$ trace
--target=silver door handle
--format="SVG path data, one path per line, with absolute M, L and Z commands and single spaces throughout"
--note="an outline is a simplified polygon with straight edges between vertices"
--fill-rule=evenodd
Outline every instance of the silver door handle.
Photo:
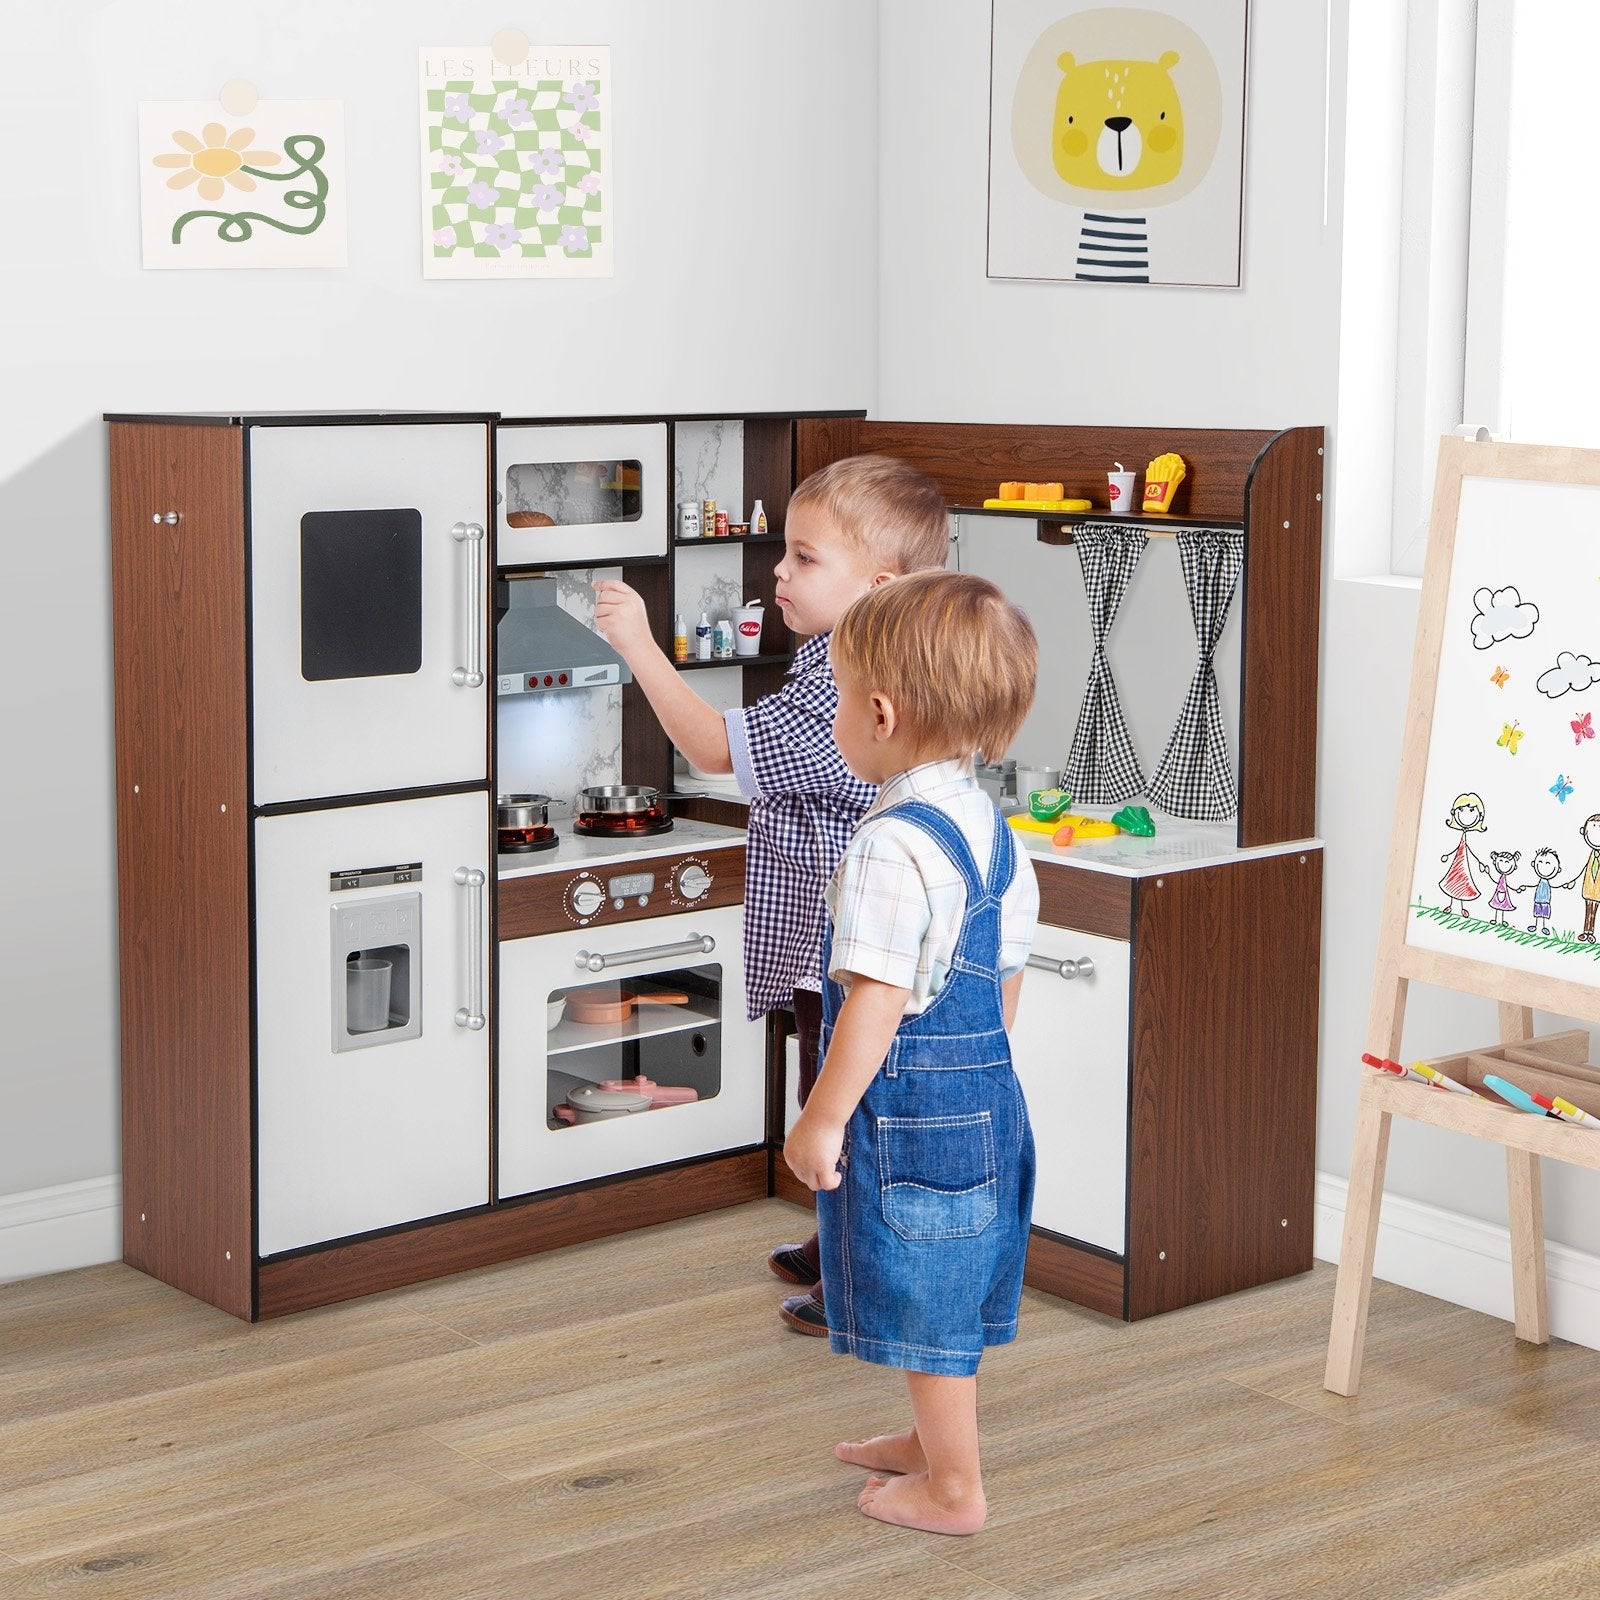
M 467 1005 L 457 1009 L 453 1017 L 457 1026 L 476 1031 L 484 1028 L 486 1021 L 486 1001 L 484 987 L 484 890 L 486 876 L 483 869 L 460 867 L 454 871 L 454 881 L 467 890 L 468 937 L 467 942 Z
M 710 936 L 689 936 L 682 941 L 608 955 L 580 950 L 575 956 L 575 965 L 581 969 L 597 973 L 613 966 L 692 953 L 709 954 L 715 949 L 715 939 Z
M 485 682 L 484 637 L 484 582 L 485 530 L 480 524 L 458 522 L 452 526 L 452 538 L 466 545 L 466 665 L 453 669 L 452 680 L 458 687 L 479 688 Z
M 1069 958 L 1059 960 L 1031 954 L 1027 958 L 1027 966 L 1040 970 L 1052 972 L 1064 979 L 1093 976 L 1096 964 L 1091 957 Z

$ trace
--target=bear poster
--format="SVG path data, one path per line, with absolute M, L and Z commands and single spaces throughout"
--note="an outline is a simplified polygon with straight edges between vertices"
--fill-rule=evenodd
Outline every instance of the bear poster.
M 1240 278 L 1247 0 L 1166 0 L 1161 9 L 1070 4 L 1070 0 L 992 0 L 988 277 L 1001 279 L 1239 287 Z

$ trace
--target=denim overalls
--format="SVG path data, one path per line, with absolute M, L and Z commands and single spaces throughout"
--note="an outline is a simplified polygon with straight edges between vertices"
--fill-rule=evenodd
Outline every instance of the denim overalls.
M 879 1364 L 943 1375 L 972 1376 L 985 1346 L 1014 1340 L 1030 1222 L 1035 1168 L 1031 1129 L 1005 1034 L 999 973 L 1000 899 L 1017 866 L 1011 831 L 997 815 L 987 885 L 980 880 L 968 841 L 945 812 L 914 799 L 883 812 L 921 827 L 936 841 L 966 882 L 967 903 L 949 975 L 925 1011 L 902 1019 L 886 1060 L 846 1125 L 839 1187 L 816 1194 L 830 1348 Z M 831 918 L 824 939 L 822 1065 L 844 994 L 827 975 L 832 945 Z

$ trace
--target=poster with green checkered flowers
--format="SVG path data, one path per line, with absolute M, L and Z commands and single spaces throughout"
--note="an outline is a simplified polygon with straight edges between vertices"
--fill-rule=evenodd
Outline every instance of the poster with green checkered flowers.
M 424 278 L 600 277 L 613 275 L 612 253 L 609 49 L 604 47 L 533 45 L 520 65 L 504 66 L 484 47 L 423 49 L 420 55 Z

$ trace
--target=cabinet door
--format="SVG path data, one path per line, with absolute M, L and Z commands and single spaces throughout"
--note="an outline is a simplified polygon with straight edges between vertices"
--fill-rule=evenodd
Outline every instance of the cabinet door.
M 487 775 L 489 560 L 487 545 L 487 424 L 256 426 L 249 430 L 254 799 L 259 804 L 482 781 Z
M 491 869 L 488 796 L 475 793 L 271 816 L 255 821 L 256 988 L 259 1203 L 258 1250 L 260 1256 L 481 1205 L 489 1200 L 489 1026 L 469 1024 L 484 1016 L 487 887 L 456 882 L 457 869 Z M 367 982 L 382 978 L 382 993 L 374 998 Z
M 1033 1222 L 1039 1227 L 1121 1254 L 1125 1253 L 1128 1122 L 1130 950 L 1126 942 L 1040 924 L 1033 955 L 1055 961 L 1091 958 L 1093 974 L 1069 978 L 1031 966 L 1024 980 L 1012 1037 L 1013 1058 L 1027 1101 L 1035 1137 L 1038 1167 Z

